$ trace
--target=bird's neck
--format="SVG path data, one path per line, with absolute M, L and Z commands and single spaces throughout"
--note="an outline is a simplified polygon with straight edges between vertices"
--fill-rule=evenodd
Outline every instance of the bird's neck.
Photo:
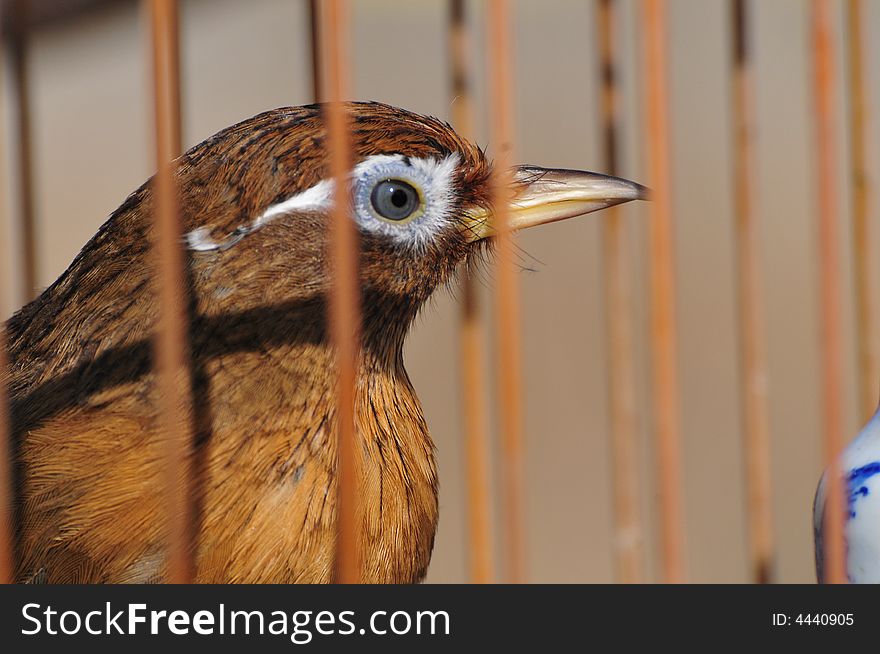
M 405 338 L 421 307 L 421 303 L 409 298 L 380 294 L 364 293 L 362 297 L 362 306 L 361 337 L 364 357 L 395 366 L 400 365 Z

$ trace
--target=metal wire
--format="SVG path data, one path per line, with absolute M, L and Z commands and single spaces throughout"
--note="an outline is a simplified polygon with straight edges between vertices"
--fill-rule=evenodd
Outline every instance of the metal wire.
M 334 268 L 329 310 L 331 337 L 337 352 L 338 380 L 337 426 L 338 434 L 338 471 L 336 581 L 340 583 L 358 583 L 361 579 L 361 561 L 358 541 L 361 524 L 358 503 L 358 481 L 360 477 L 360 460 L 356 443 L 355 420 L 356 382 L 360 318 L 360 287 L 358 277 L 358 246 L 357 233 L 348 213 L 343 194 L 339 193 L 333 207 L 331 219 L 331 245 Z M 322 59 L 325 63 L 326 113 L 330 167 L 338 189 L 345 188 L 351 161 L 348 123 L 341 100 L 349 95 L 348 67 L 350 60 L 347 43 L 349 22 L 348 3 L 343 0 L 328 0 L 322 6 Z
M 653 364 L 653 404 L 658 472 L 663 579 L 668 583 L 682 583 L 685 579 L 685 546 L 677 358 L 676 297 L 675 291 L 668 109 L 667 105 L 666 4 L 661 0 L 643 0 L 644 60 L 643 67 L 647 149 L 648 177 L 652 190 L 649 226 L 651 331 L 650 342 Z
M 9 53 L 14 102 L 12 133 L 17 135 L 16 148 L 18 191 L 18 222 L 21 233 L 22 282 L 22 293 L 25 301 L 30 301 L 35 295 L 38 284 L 37 273 L 38 269 L 34 199 L 31 111 L 28 54 L 28 0 L 13 0 L 11 29 L 9 33 Z
M 320 102 L 324 94 L 322 86 L 322 71 L 321 52 L 320 33 L 321 29 L 319 9 L 319 0 L 308 0 L 307 4 L 310 35 L 311 70 L 313 102 Z
M 608 385 L 611 438 L 615 530 L 613 542 L 617 579 L 624 583 L 639 583 L 643 581 L 643 527 L 640 515 L 636 433 L 637 415 L 636 411 L 632 292 L 629 271 L 628 233 L 622 212 L 616 207 L 609 208 L 602 223 L 603 261 L 608 341 Z M 616 0 L 597 0 L 597 27 L 601 89 L 604 167 L 609 174 L 619 175 L 618 157 L 620 122 L 620 91 L 618 77 L 617 26 L 618 10 Z
M 503 498 L 503 536 L 507 551 L 505 580 L 510 583 L 522 583 L 525 577 L 524 498 L 524 462 L 522 424 L 522 391 L 519 281 L 514 253 L 514 238 L 509 225 L 508 205 L 511 185 L 509 175 L 512 153 L 511 139 L 513 131 L 511 78 L 510 9 L 508 0 L 491 0 L 489 4 L 488 33 L 490 85 L 489 108 L 492 119 L 491 142 L 496 146 L 494 171 L 492 178 L 497 251 L 497 308 L 498 379 L 500 410 L 499 420 L 502 447 L 501 470 Z
M 464 411 L 465 466 L 468 492 L 467 509 L 469 572 L 472 583 L 491 583 L 493 576 L 494 564 L 492 552 L 489 464 L 489 448 L 485 374 L 482 366 L 484 326 L 475 280 L 468 268 L 461 271 L 461 309 L 459 327 L 461 378 L 461 395 Z M 466 138 L 473 139 L 473 104 L 469 71 L 470 51 L 465 0 L 449 0 L 449 45 L 452 85 L 452 119 L 457 131 Z
M 9 408 L 8 385 L 7 381 L 9 368 L 5 322 L 3 320 L 9 305 L 5 275 L 6 270 L 0 267 L 0 583 L 6 584 L 14 582 L 14 514 L 13 501 L 14 495 L 12 457 L 13 452 Z M 0 138 L 0 198 L 6 197 L 6 189 L 5 142 Z M 4 26 L 0 14 L 0 86 L 4 83 L 5 59 L 5 44 L 2 39 Z M 4 135 L 5 103 L 0 100 L 0 137 Z M 0 207 L 0 217 L 5 213 Z
M 821 347 L 824 452 L 827 469 L 827 492 L 824 516 L 823 548 L 825 559 L 825 579 L 827 583 L 842 583 L 846 581 L 845 567 L 846 546 L 844 540 L 845 509 L 843 480 L 838 459 L 843 441 L 843 363 L 841 319 L 842 311 L 840 292 L 841 287 L 838 196 L 835 155 L 837 151 L 835 112 L 836 68 L 829 1 L 813 0 L 812 35 L 814 63 L 814 98 L 817 144 L 817 187 L 819 214 L 819 251 Z
M 770 583 L 773 579 L 774 536 L 773 532 L 768 381 L 762 275 L 760 260 L 760 235 L 754 200 L 755 150 L 755 127 L 752 58 L 747 0 L 732 0 L 732 18 L 733 73 L 732 81 L 734 148 L 734 188 L 738 299 L 739 303 L 742 388 L 743 435 L 747 496 L 748 541 L 752 580 L 758 583 Z
M 847 52 L 849 81 L 851 183 L 853 196 L 853 246 L 859 385 L 859 410 L 862 418 L 868 420 L 877 407 L 880 372 L 880 329 L 876 299 L 876 268 L 870 251 L 874 230 L 871 219 L 873 206 L 871 161 L 867 153 L 870 141 L 866 63 L 863 41 L 863 0 L 849 0 L 847 4 L 848 44 Z
M 8 362 L 6 333 L 5 326 L 0 322 L 0 583 L 5 584 L 14 583 L 14 544 L 13 521 L 14 512 L 13 501 L 14 497 L 12 457 L 13 450 L 10 425 L 7 377 L 9 369 Z M 5 307 L 5 293 L 0 279 L 0 307 Z
M 151 22 L 156 161 L 158 170 L 154 186 L 154 209 L 155 231 L 154 254 L 157 270 L 159 317 L 155 351 L 158 388 L 159 430 L 165 444 L 165 480 L 169 546 L 167 578 L 170 583 L 190 583 L 195 577 L 195 540 L 192 495 L 192 427 L 188 418 L 191 405 L 187 321 L 180 219 L 173 160 L 181 151 L 179 82 L 178 9 L 176 0 L 149 0 L 149 13 Z

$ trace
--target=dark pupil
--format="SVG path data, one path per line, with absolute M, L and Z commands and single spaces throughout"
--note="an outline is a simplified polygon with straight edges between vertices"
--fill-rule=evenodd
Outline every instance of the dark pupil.
M 402 221 L 411 217 L 418 208 L 420 203 L 418 192 L 409 184 L 400 180 L 387 179 L 378 183 L 374 188 L 371 195 L 371 201 L 374 209 L 378 215 L 388 220 L 397 221 Z
M 408 201 L 408 197 L 405 191 L 396 187 L 391 194 L 391 202 L 395 207 L 400 208 L 405 207 Z

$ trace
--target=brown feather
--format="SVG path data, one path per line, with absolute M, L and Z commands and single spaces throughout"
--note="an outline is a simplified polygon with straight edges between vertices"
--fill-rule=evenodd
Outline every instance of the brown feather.
M 196 463 L 200 469 L 197 580 L 201 582 L 328 582 L 333 571 L 335 532 L 335 374 L 325 319 L 328 279 L 326 214 L 302 213 L 282 217 L 225 250 L 190 254 L 191 341 Z M 138 582 L 163 580 L 166 542 L 161 465 L 151 344 L 157 318 L 151 255 L 152 192 L 149 181 L 124 202 L 52 286 L 7 322 L 12 362 L 10 380 L 17 477 L 18 577 L 26 582 Z M 376 236 L 362 235 L 361 272 L 364 311 L 356 415 L 364 469 L 362 549 L 366 582 L 415 582 L 425 577 L 437 522 L 437 481 L 432 442 L 417 397 L 403 367 L 402 346 L 407 329 L 425 301 L 475 249 L 461 229 L 453 228 L 422 254 L 394 248 Z M 221 240 L 269 207 L 329 177 L 319 106 L 270 111 L 222 131 L 184 154 L 177 169 L 184 232 L 202 227 Z M 489 165 L 479 149 L 459 138 L 447 124 L 381 104 L 350 104 L 355 162 L 376 153 L 438 158 L 456 152 L 461 162 L 455 185 L 460 211 L 487 206 Z

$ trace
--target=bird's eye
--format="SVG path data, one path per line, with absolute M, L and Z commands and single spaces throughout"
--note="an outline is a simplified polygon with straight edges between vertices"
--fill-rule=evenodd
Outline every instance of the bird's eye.
M 373 189 L 370 198 L 373 209 L 380 217 L 390 221 L 397 222 L 408 221 L 416 215 L 422 204 L 421 198 L 418 192 L 413 186 L 406 182 L 394 179 L 386 179 L 377 183 Z
M 369 156 L 355 165 L 352 176 L 354 182 L 351 186 L 352 216 L 362 231 L 380 235 L 390 243 L 410 247 L 417 251 L 424 251 L 426 246 L 436 242 L 437 235 L 450 226 L 456 192 L 453 180 L 458 164 L 458 155 L 451 155 L 441 160 L 393 154 Z

